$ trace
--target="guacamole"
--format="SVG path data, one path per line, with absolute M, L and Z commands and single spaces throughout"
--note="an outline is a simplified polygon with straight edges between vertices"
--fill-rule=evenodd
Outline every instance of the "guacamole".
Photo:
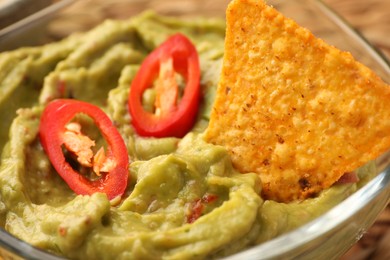
M 74 259 L 195 259 L 223 257 L 271 239 L 318 216 L 350 195 L 374 170 L 373 165 L 369 164 L 358 170 L 361 183 L 337 185 L 308 200 L 286 204 L 261 199 L 261 181 L 257 175 L 252 173 L 241 174 L 233 168 L 227 152 L 223 147 L 210 144 L 203 140 L 203 132 L 207 126 L 222 63 L 225 26 L 225 21 L 210 19 L 179 20 L 147 12 L 126 21 L 107 21 L 89 32 L 73 35 L 61 41 L 38 47 L 28 47 L 0 54 L 0 118 L 2 125 L 0 132 L 0 146 L 2 150 L 0 170 L 0 225 L 11 234 L 35 246 L 64 257 Z M 55 171 L 42 147 L 38 136 L 40 117 L 46 104 L 57 98 L 72 98 L 95 104 L 104 110 L 113 121 L 124 140 L 130 157 L 129 182 L 126 192 L 121 201 L 112 203 L 103 192 L 88 196 L 76 195 Z M 130 84 L 144 58 L 170 35 L 180 31 L 195 44 L 200 58 L 202 101 L 195 125 L 183 138 L 148 138 L 138 136 L 132 127 L 127 105 Z M 202 213 L 197 219 L 189 220 L 198 201 L 204 201 Z M 144 94 L 144 104 L 153 104 L 153 92 Z M 82 120 L 86 126 L 91 124 L 88 120 Z

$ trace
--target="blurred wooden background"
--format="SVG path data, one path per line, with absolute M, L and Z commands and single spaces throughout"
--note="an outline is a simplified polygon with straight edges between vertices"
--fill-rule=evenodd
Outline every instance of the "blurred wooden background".
M 225 7 L 229 0 L 195 0 L 191 1 L 173 0 L 166 1 L 162 0 L 152 0 L 148 1 L 138 0 L 80 0 L 68 8 L 56 19 L 50 24 L 49 29 L 52 39 L 61 38 L 71 32 L 89 29 L 96 24 L 107 18 L 120 19 L 126 18 L 152 6 L 166 14 L 168 9 L 172 14 L 176 14 L 186 10 L 192 10 L 206 4 L 209 13 L 220 9 L 223 4 Z M 361 33 L 390 59 L 390 0 L 322 0 L 325 2 Z M 351 259 L 354 260 L 380 260 L 390 259 L 390 207 L 387 207 L 375 223 L 362 238 L 343 258 L 343 260 Z
M 390 59 L 390 0 L 322 0 L 326 3 L 342 16 L 353 26 L 359 31 L 372 43 L 378 48 Z
M 175 15 L 179 13 L 187 12 L 187 10 L 203 10 L 202 13 L 208 15 L 215 13 L 220 13 L 221 6 L 226 6 L 230 0 L 152 0 L 145 1 L 143 0 L 112 0 L 108 1 L 102 0 L 79 0 L 74 4 L 65 10 L 60 17 L 51 24 L 51 33 L 56 37 L 67 35 L 71 32 L 88 29 L 107 18 L 120 19 L 124 19 L 150 7 L 162 13 Z M 322 0 L 348 21 L 353 26 L 357 29 L 371 42 L 390 58 L 390 0 Z

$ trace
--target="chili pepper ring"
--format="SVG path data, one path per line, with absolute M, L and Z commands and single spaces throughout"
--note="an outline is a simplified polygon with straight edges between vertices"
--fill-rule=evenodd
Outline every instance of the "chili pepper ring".
M 126 188 L 128 180 L 128 167 L 129 161 L 126 147 L 122 138 L 118 131 L 114 126 L 108 116 L 97 106 L 81 101 L 66 99 L 59 99 L 53 101 L 46 106 L 41 118 L 39 132 L 41 144 L 48 156 L 53 166 L 58 173 L 76 194 L 89 195 L 99 191 L 105 193 L 110 200 L 122 195 Z M 92 118 L 107 143 L 107 156 L 113 163 L 109 171 L 96 180 L 90 180 L 73 169 L 71 165 L 67 162 L 62 149 L 64 142 L 64 134 L 66 130 L 66 125 L 79 113 L 85 114 Z
M 199 59 L 197 51 L 194 45 L 183 35 L 179 33 L 172 36 L 147 56 L 143 62 L 131 85 L 128 102 L 128 108 L 132 118 L 132 123 L 137 133 L 142 136 L 165 137 L 171 136 L 176 137 L 183 137 L 191 128 L 195 121 L 198 110 L 200 97 L 200 76 Z M 159 81 L 157 84 L 157 98 L 156 107 L 157 113 L 152 113 L 145 110 L 142 105 L 142 95 L 144 91 L 152 85 L 158 74 Z M 175 72 L 179 73 L 185 79 L 186 83 L 181 99 L 177 101 L 178 87 L 175 78 Z

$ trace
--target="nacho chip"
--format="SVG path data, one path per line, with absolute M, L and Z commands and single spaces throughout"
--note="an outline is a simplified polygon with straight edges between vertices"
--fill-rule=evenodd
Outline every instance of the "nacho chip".
M 354 60 L 350 54 L 339 50 L 314 37 L 311 33 L 263 2 L 254 0 L 233 0 L 227 10 L 227 26 L 223 67 L 209 126 L 205 135 L 206 141 L 225 146 L 231 155 L 234 166 L 241 172 L 257 172 L 263 181 L 263 196 L 268 199 L 286 202 L 314 196 L 320 191 L 331 186 L 346 172 L 352 171 L 373 159 L 390 148 L 390 87 L 386 84 L 368 68 Z

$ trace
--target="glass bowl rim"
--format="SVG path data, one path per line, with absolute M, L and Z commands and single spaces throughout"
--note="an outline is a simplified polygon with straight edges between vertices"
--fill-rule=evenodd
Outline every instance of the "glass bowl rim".
M 261 251 L 261 259 L 265 259 L 274 258 L 281 254 L 286 253 L 315 239 L 340 226 L 380 195 L 382 191 L 390 188 L 390 166 L 386 166 L 388 167 L 382 171 L 374 178 L 349 197 L 319 217 L 310 222 L 305 224 L 298 228 L 258 245 L 224 258 L 225 259 L 249 259 L 255 256 L 258 258 Z M 347 33 L 355 39 L 367 50 L 369 55 L 390 75 L 390 62 L 382 52 L 375 47 L 361 34 L 356 30 L 345 20 L 321 0 L 309 0 L 317 5 L 321 11 L 331 20 L 337 24 Z M 26 259 L 42 259 L 55 260 L 64 259 L 63 257 L 57 256 L 33 246 L 13 236 L 3 229 L 0 229 L 0 246 Z M 40 19 L 76 1 L 74 0 L 63 0 L 57 5 L 53 5 L 31 16 L 24 19 L 13 25 L 0 30 L 0 38 L 14 32 L 27 24 Z M 328 229 L 323 229 L 321 223 L 333 219 Z M 291 241 L 291 237 L 299 237 L 300 239 Z M 339 211 L 348 212 L 340 216 Z M 278 248 L 277 252 L 273 249 Z

